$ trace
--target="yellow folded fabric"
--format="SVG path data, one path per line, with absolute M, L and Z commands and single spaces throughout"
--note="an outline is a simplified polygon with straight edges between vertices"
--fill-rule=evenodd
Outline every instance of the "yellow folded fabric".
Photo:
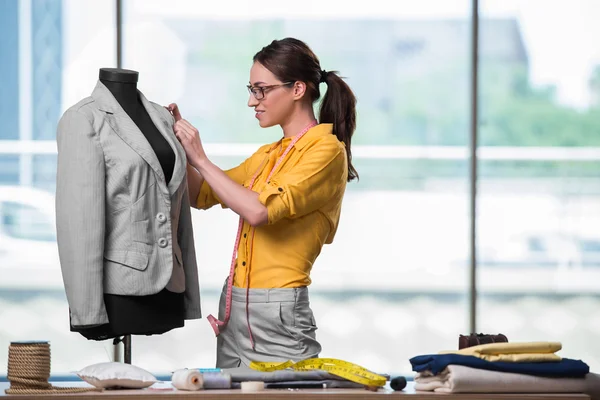
M 441 351 L 440 354 L 457 354 L 474 356 L 485 360 L 494 362 L 498 361 L 507 362 L 556 362 L 561 360 L 561 357 L 553 353 L 562 349 L 562 344 L 558 342 L 514 342 L 510 343 L 497 343 L 485 344 L 466 348 L 456 351 Z

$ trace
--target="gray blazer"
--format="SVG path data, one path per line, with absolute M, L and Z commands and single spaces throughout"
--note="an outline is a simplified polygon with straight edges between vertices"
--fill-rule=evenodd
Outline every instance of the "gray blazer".
M 201 318 L 199 286 L 186 174 L 186 158 L 184 150 L 173 133 L 174 120 L 168 111 L 161 106 L 150 102 L 140 93 L 143 104 L 154 123 L 174 150 L 176 158 L 173 174 L 168 186 L 156 155 L 143 134 L 104 85 L 99 80 L 93 94 L 69 108 L 60 119 L 57 132 L 58 157 L 56 194 L 57 240 L 62 274 L 73 326 L 84 326 L 108 323 L 108 318 L 103 299 L 103 293 L 122 295 L 148 295 L 157 293 L 165 288 L 175 292 L 185 292 L 185 319 Z

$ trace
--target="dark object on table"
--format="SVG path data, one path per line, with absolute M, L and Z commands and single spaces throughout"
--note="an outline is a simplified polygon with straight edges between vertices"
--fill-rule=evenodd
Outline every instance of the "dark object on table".
M 406 379 L 402 376 L 398 376 L 391 379 L 390 383 L 390 387 L 395 391 L 400 391 L 404 389 L 406 387 L 407 383 Z
M 469 335 L 459 335 L 459 350 L 469 347 L 485 344 L 501 342 L 507 343 L 508 341 L 507 337 L 503 334 L 498 334 L 494 335 L 486 334 L 479 333 L 479 334 L 472 333 Z

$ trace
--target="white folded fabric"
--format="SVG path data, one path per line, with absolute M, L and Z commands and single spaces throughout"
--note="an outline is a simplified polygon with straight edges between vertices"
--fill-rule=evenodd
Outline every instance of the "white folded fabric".
M 417 374 L 415 378 L 415 391 L 431 391 L 449 393 L 589 393 L 600 392 L 600 375 L 590 373 L 584 378 L 566 378 L 544 377 L 523 374 L 502 372 L 478 369 L 459 365 L 450 365 L 438 375 L 433 375 L 428 371 Z

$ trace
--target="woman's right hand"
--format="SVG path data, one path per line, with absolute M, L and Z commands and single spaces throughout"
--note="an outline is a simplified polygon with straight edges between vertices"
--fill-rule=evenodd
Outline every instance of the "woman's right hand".
M 174 128 L 174 132 L 177 138 L 184 148 L 189 163 L 198 169 L 198 164 L 208 160 L 202 144 L 198 130 L 190 123 L 187 120 L 183 119 L 176 103 L 172 103 L 166 107 L 173 116 L 175 120 Z

